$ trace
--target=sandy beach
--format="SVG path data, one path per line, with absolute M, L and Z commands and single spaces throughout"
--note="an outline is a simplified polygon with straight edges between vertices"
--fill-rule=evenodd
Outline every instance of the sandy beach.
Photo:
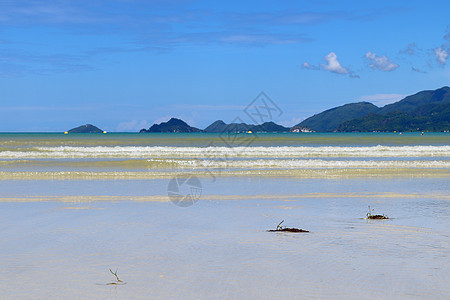
M 424 195 L 410 194 L 387 197 L 383 195 L 354 194 L 350 197 L 334 195 L 298 195 L 280 200 L 282 195 L 266 194 L 259 199 L 234 194 L 234 199 L 200 200 L 192 207 L 180 208 L 167 201 L 130 201 L 125 197 L 107 201 L 100 197 L 81 202 L 57 200 L 15 203 L 11 202 L 2 203 L 2 264 L 7 271 L 0 275 L 5 298 L 11 298 L 150 299 L 173 298 L 196 299 L 276 298 L 287 299 L 301 295 L 305 298 L 320 298 L 335 297 L 353 299 L 384 297 L 390 299 L 407 297 L 445 299 L 449 292 L 447 283 L 450 277 L 446 264 L 450 243 L 448 221 L 449 198 L 442 195 Z M 296 226 L 310 230 L 308 234 L 269 233 L 264 230 L 274 228 L 283 218 L 289 226 Z M 368 204 L 392 216 L 392 220 L 380 221 L 363 219 Z M 115 280 L 108 269 L 118 270 L 118 275 L 127 284 L 122 286 L 107 286 Z M 261 184 L 260 179 L 247 178 L 247 182 L 252 185 Z M 285 185 L 295 184 L 286 179 Z M 315 182 L 306 182 L 311 187 Z
M 258 165 L 239 167 L 238 162 L 277 159 L 259 152 L 249 157 L 240 156 L 231 160 L 227 168 L 216 169 L 213 177 L 200 170 L 197 163 L 192 169 L 159 166 L 142 171 L 141 158 L 126 157 L 137 161 L 120 165 L 121 158 L 105 156 L 83 159 L 77 166 L 78 158 L 47 158 L 3 159 L 2 173 L 8 173 L 0 182 L 0 233 L 1 237 L 0 262 L 4 271 L 0 273 L 0 285 L 3 299 L 174 299 L 257 299 L 328 298 L 365 299 L 382 298 L 446 299 L 449 293 L 450 204 L 448 156 L 420 156 L 415 151 L 409 156 L 379 155 L 376 161 L 384 165 L 384 169 L 363 167 L 359 171 L 348 167 L 356 158 L 315 156 L 302 167 L 302 158 L 294 156 L 295 164 L 288 166 L 267 164 L 262 168 Z M 168 195 L 169 174 L 181 178 L 190 172 L 198 172 L 201 190 L 189 207 L 179 207 Z M 274 228 L 284 219 L 283 225 L 309 230 L 309 233 L 275 233 L 265 231 Z M 386 214 L 390 220 L 366 220 L 369 205 L 375 213 Z M 388 166 L 392 162 L 414 167 L 401 171 Z M 358 156 L 359 165 L 376 160 L 371 156 Z M 316 176 L 295 176 L 301 172 L 315 169 Z M 184 195 L 193 192 L 189 187 L 180 187 L 179 194 Z M 15 178 L 8 167 L 27 175 Z M 73 172 L 85 171 L 90 177 L 76 177 Z M 122 283 L 118 283 L 109 270 L 116 271 Z M 321 165 L 322 160 L 331 162 L 332 167 Z M 148 174 L 144 176 L 125 176 L 134 173 Z M 95 177 L 100 173 L 115 177 Z M 45 172 L 51 172 L 53 177 L 46 177 Z M 434 163 L 419 165 L 428 160 Z M 309 164 L 319 162 L 314 168 Z

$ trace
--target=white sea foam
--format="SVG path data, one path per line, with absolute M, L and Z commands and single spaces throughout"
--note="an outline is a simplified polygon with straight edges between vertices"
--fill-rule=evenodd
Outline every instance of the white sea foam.
M 310 159 L 259 159 L 255 160 L 170 160 L 171 163 L 181 168 L 192 168 L 197 169 L 201 168 L 212 169 L 315 169 L 328 169 L 365 168 L 385 169 L 394 168 L 398 169 L 421 168 L 446 169 L 450 169 L 450 161 L 417 161 L 393 160 L 385 161 L 363 160 L 332 160 Z
M 341 147 L 337 146 L 305 147 L 239 147 L 232 148 L 228 147 L 164 147 L 142 146 L 138 147 L 128 146 L 124 147 L 120 146 L 110 147 L 103 146 L 91 147 L 76 147 L 70 146 L 25 148 L 5 151 L 0 151 L 0 159 L 22 159 L 53 158 L 57 159 L 66 158 L 225 158 L 322 158 L 344 157 L 357 158 L 410 157 L 450 157 L 450 146 L 383 146 L 379 145 L 368 147 Z

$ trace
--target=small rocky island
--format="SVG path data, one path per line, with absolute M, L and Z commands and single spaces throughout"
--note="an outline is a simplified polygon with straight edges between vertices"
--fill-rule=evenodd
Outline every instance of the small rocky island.
M 203 131 L 199 129 L 194 127 L 189 126 L 188 124 L 181 120 L 176 118 L 172 118 L 167 122 L 163 122 L 159 124 L 155 124 L 151 126 L 148 130 L 146 129 L 142 129 L 141 128 L 140 133 L 165 132 L 180 133 L 197 132 L 201 132 Z
M 104 131 L 93 125 L 89 124 L 85 124 L 85 125 L 80 126 L 69 130 L 64 133 L 106 133 L 106 131 Z

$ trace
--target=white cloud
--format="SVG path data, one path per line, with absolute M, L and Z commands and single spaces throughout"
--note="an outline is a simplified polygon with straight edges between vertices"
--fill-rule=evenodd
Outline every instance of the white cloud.
M 412 71 L 424 74 L 428 73 L 427 72 L 420 69 L 419 68 L 411 67 L 411 69 Z
M 301 118 L 293 117 L 289 120 L 280 121 L 279 124 L 286 127 L 290 127 L 289 128 L 298 124 L 306 118 Z
M 400 54 L 404 54 L 411 55 L 409 56 L 415 55 L 422 51 L 423 50 L 419 48 L 416 43 L 409 43 L 404 49 L 400 51 Z
M 405 98 L 408 95 L 402 94 L 375 94 L 373 95 L 365 95 L 358 98 L 359 101 L 365 101 L 370 102 L 378 106 L 384 106 L 384 105 L 396 102 Z
M 171 107 L 178 109 L 188 110 L 195 111 L 199 110 L 212 111 L 223 111 L 228 110 L 233 111 L 237 111 L 245 109 L 246 106 L 234 105 L 203 105 L 195 104 L 191 105 L 185 104 L 175 104 Z
M 365 56 L 369 64 L 369 68 L 376 69 L 382 71 L 392 71 L 398 68 L 400 66 L 399 65 L 391 61 L 390 60 L 387 56 L 378 56 L 374 53 L 370 51 L 368 51 Z
M 339 74 L 349 74 L 349 72 L 347 68 L 343 67 L 337 59 L 337 55 L 333 52 L 331 52 L 326 56 L 325 57 L 326 62 L 327 60 L 327 65 L 322 65 L 322 68 L 325 70 Z
M 150 127 L 149 123 L 145 120 L 137 121 L 139 120 L 130 120 L 132 121 L 123 122 L 119 123 L 116 130 L 119 132 L 130 132 L 128 131 L 136 132 L 144 128 L 147 129 Z
M 446 40 L 450 41 L 450 25 L 448 28 L 447 26 L 446 32 L 443 38 Z
M 449 54 L 446 50 L 441 47 L 434 49 L 434 53 L 436 58 L 440 64 L 445 65 Z
M 65 107 L 53 106 L 2 106 L 1 108 L 0 106 L 0 111 L 9 111 L 13 112 L 15 111 L 19 112 L 34 111 L 60 111 L 58 112 L 65 111 L 91 111 L 97 109 L 94 107 L 73 107 L 69 106 Z
M 277 45 L 290 44 L 309 42 L 309 38 L 305 38 L 298 36 L 292 36 L 285 34 L 276 34 L 278 35 L 272 34 L 230 34 L 228 35 L 224 35 L 218 39 L 222 42 L 229 43 L 262 45 L 269 44 Z
M 356 74 L 349 69 L 341 65 L 337 58 L 337 56 L 334 52 L 331 52 L 323 58 L 328 63 L 326 64 L 320 64 L 320 66 L 310 64 L 309 62 L 304 62 L 302 65 L 302 69 L 317 70 L 329 71 L 334 73 L 343 75 L 347 75 L 351 78 L 360 78 L 360 76 Z
M 318 66 L 312 65 L 308 62 L 304 62 L 302 65 L 302 68 L 305 69 L 316 70 L 320 70 L 320 68 Z

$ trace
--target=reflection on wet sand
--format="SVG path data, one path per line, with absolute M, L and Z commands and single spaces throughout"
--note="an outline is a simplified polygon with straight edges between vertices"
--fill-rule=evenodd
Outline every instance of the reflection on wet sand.
M 381 198 L 402 198 L 406 199 L 415 198 L 422 198 L 435 199 L 450 200 L 450 195 L 446 194 L 433 193 L 423 194 L 381 193 L 308 193 L 300 194 L 270 194 L 236 195 L 202 195 L 200 199 L 207 201 L 220 201 L 231 200 L 235 201 L 244 200 L 274 200 L 293 201 L 301 199 L 324 198 Z M 69 196 L 65 195 L 57 196 L 42 196 L 12 197 L 1 197 L 0 202 L 38 202 L 49 201 L 75 203 L 80 203 L 102 201 L 108 201 L 115 202 L 120 201 L 143 202 L 170 202 L 170 198 L 166 195 L 140 196 L 129 196 L 89 195 L 75 195 Z

